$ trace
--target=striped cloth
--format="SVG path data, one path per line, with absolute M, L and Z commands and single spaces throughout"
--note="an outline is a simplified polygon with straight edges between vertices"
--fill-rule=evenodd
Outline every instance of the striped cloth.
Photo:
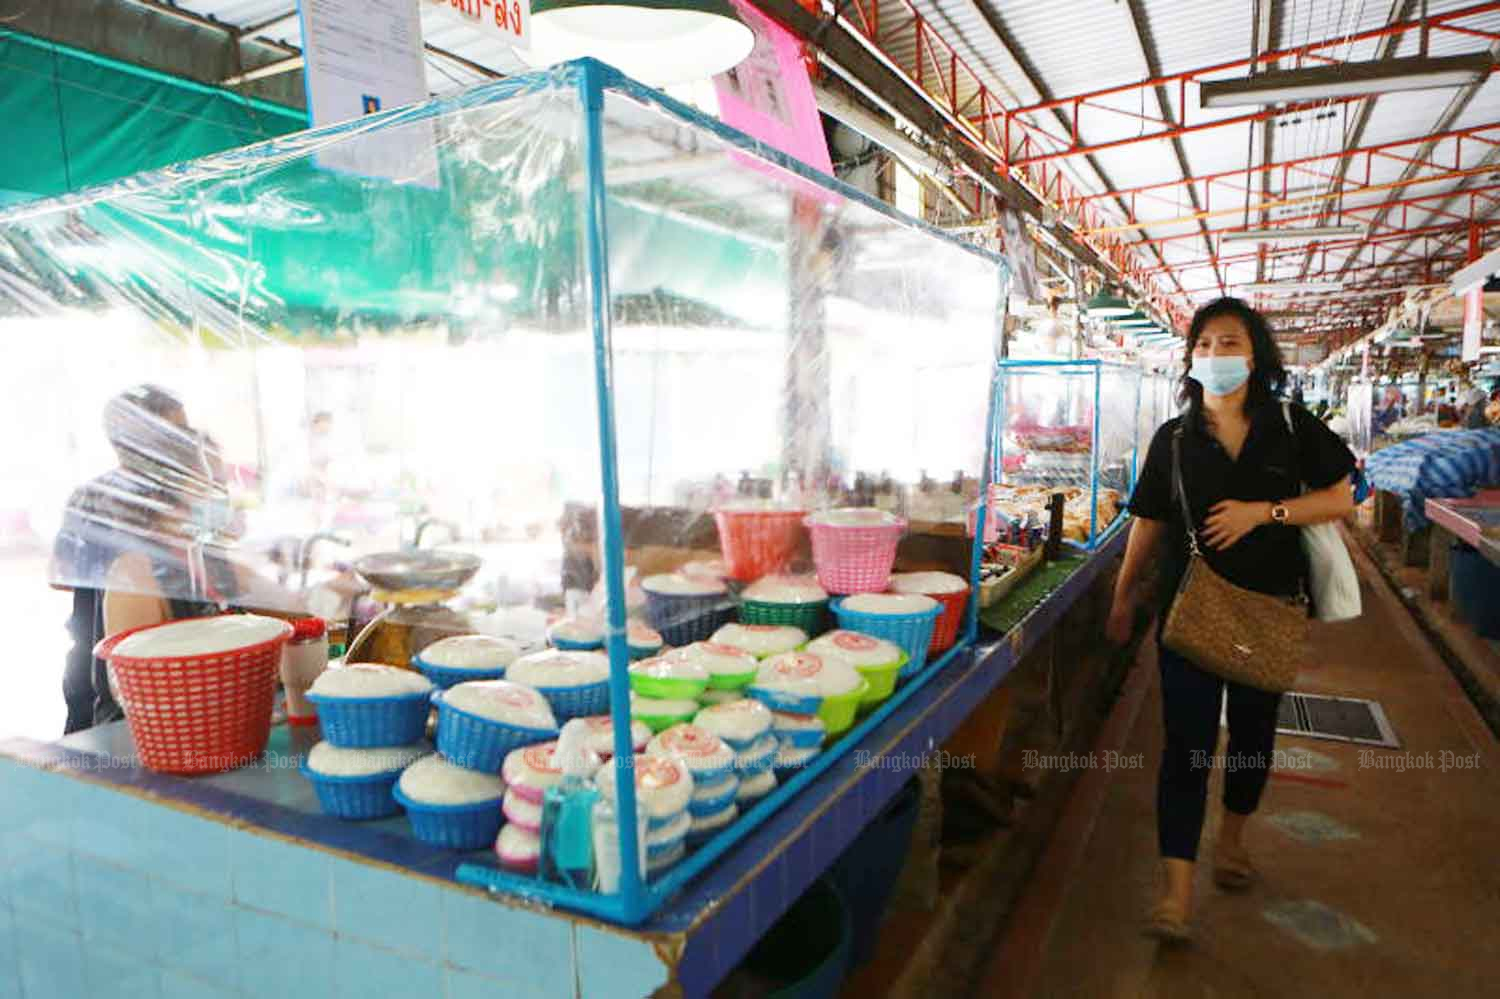
M 1441 431 L 1389 446 L 1374 452 L 1366 460 L 1366 476 L 1374 488 L 1401 496 L 1407 530 L 1412 531 L 1426 527 L 1425 498 L 1459 498 L 1472 496 L 1482 487 L 1500 485 L 1500 427 L 1468 431 Z

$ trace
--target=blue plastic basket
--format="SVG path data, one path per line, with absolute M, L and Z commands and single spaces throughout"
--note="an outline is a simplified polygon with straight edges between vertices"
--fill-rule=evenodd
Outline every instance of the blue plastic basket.
M 735 767 L 733 761 L 727 765 L 711 770 L 691 771 L 694 788 L 715 783 L 724 778 L 735 774 Z
M 323 775 L 309 769 L 304 761 L 300 770 L 313 786 L 323 813 L 342 819 L 358 821 L 391 817 L 400 813 L 401 809 L 393 794 L 394 787 L 402 772 L 398 769 L 370 775 L 352 776 L 339 776 Z
M 747 695 L 761 701 L 773 710 L 791 714 L 816 715 L 822 705 L 823 698 L 818 695 L 801 695 L 775 689 L 752 685 L 746 689 Z
M 484 718 L 447 704 L 439 694 L 433 698 L 438 708 L 437 747 L 440 754 L 455 765 L 468 769 L 490 773 L 499 773 L 505 758 L 512 749 L 558 738 L 558 730 L 516 726 Z
M 630 642 L 627 646 L 629 658 L 633 661 L 652 657 L 660 654 L 665 647 L 665 643 L 659 643 L 649 646 L 638 645 Z
M 470 804 L 454 805 L 434 805 L 413 801 L 402 792 L 398 784 L 393 790 L 393 797 L 406 811 L 414 837 L 422 842 L 436 847 L 459 850 L 474 850 L 493 847 L 503 822 L 500 798 Z
M 712 798 L 700 800 L 696 798 L 689 803 L 688 811 L 695 818 L 700 818 L 711 815 L 723 810 L 731 803 L 735 801 L 739 787 L 739 780 L 725 781 L 727 791 Z
M 324 740 L 340 748 L 368 748 L 406 745 L 423 739 L 430 710 L 430 691 L 390 697 L 347 698 L 308 694 L 306 699 L 316 706 Z
M 506 669 L 502 666 L 491 669 L 466 669 L 441 666 L 429 663 L 422 659 L 420 655 L 413 655 L 410 661 L 412 666 L 418 670 L 425 676 L 439 689 L 448 689 L 462 682 L 502 679 Z
M 568 687 L 536 687 L 535 689 L 547 699 L 559 724 L 573 718 L 607 714 L 609 710 L 609 683 L 607 679 L 591 684 Z
M 665 645 L 681 647 L 700 641 L 708 640 L 717 629 L 734 618 L 734 605 L 726 593 L 702 595 L 660 594 L 647 590 L 646 595 L 647 617 L 653 630 L 661 634 Z
M 856 631 L 898 644 L 907 654 L 910 660 L 900 669 L 899 676 L 905 678 L 915 675 L 925 668 L 934 627 L 944 608 L 941 603 L 925 611 L 909 614 L 876 614 L 847 610 L 844 605 L 844 598 L 837 598 L 829 602 L 840 629 Z

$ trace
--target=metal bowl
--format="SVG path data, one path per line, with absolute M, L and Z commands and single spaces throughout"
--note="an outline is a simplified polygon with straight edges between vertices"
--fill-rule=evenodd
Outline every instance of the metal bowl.
M 373 554 L 359 558 L 353 564 L 354 570 L 372 586 L 391 592 L 428 589 L 448 591 L 460 589 L 476 574 L 482 563 L 478 557 L 467 553 L 436 550 L 411 550 Z

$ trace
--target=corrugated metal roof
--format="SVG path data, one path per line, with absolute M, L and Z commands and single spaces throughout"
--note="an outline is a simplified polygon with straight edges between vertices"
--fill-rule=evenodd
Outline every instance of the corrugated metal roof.
M 1252 4 L 1246 0 L 871 0 L 878 5 L 884 54 L 916 76 L 915 33 L 901 29 L 915 9 L 995 97 L 1012 108 L 1136 83 L 1149 77 L 1147 51 L 1162 74 L 1171 76 L 1246 58 L 1251 48 Z M 1369 145 L 1423 136 L 1436 128 L 1455 91 L 1400 93 L 1270 118 L 1253 126 L 1239 124 L 1189 132 L 1180 139 L 1189 172 L 1195 176 L 1243 169 L 1261 162 L 1268 132 L 1271 162 L 1344 150 L 1366 103 L 1371 109 L 1358 144 Z M 1088 145 L 1129 140 L 1152 128 L 1143 118 L 1169 118 L 1193 127 L 1244 114 L 1247 108 L 1201 109 L 1194 84 L 1180 90 L 1175 83 L 1166 87 L 1166 109 L 1159 106 L 1156 88 L 1136 88 L 1096 99 L 1078 112 L 1079 139 Z M 1377 29 L 1418 4 L 1410 0 L 1278 0 L 1270 47 L 1278 50 Z M 1106 176 L 1115 190 L 1182 179 L 1182 171 L 1169 142 L 1151 141 L 1097 151 L 1098 172 L 1081 156 L 1057 162 L 1084 192 L 1104 192 Z M 525 69 L 515 52 L 440 2 L 421 2 L 426 44 L 505 75 Z M 279 19 L 266 35 L 295 47 L 302 41 L 293 0 L 181 0 L 181 7 L 241 27 Z M 1345 194 L 1344 208 L 1462 187 L 1469 177 L 1394 189 L 1407 165 L 1391 157 L 1351 162 L 1349 177 L 1377 190 Z M 1133 201 L 1135 218 L 1148 224 L 1136 235 L 1151 238 L 1200 233 L 1186 186 L 1176 186 Z M 1264 181 L 1273 197 L 1325 188 L 1339 161 L 1327 159 L 1284 177 L 1280 171 L 1250 176 L 1251 201 L 1259 202 Z M 1241 225 L 1244 181 L 1232 177 L 1208 195 L 1197 185 L 1210 230 Z M 1452 128 L 1500 120 L 1500 74 L 1492 74 L 1457 117 Z M 479 74 L 451 60 L 429 54 L 428 83 L 441 93 L 477 81 Z M 1500 155 L 1477 141 L 1466 143 L 1456 161 L 1453 141 L 1436 146 L 1431 161 L 1467 169 Z M 1427 49 L 1434 56 L 1485 50 L 1485 38 L 1434 30 Z M 1340 61 L 1374 59 L 1385 45 L 1377 36 L 1322 50 Z M 1436 212 L 1441 202 L 1430 200 L 1386 221 L 1412 228 L 1452 220 Z M 1187 238 L 1157 247 L 1167 262 L 1181 264 L 1203 258 L 1202 238 Z M 1273 257 L 1265 273 L 1275 276 L 1300 274 L 1306 254 Z M 1500 32 L 1500 11 L 1489 11 L 1457 23 L 1482 31 Z M 1213 270 L 1201 267 L 1181 277 L 1188 288 L 1217 289 Z M 1400 242 L 1361 249 L 1359 262 L 1395 259 Z M 1472 7 L 1477 0 L 1428 0 L 1431 15 Z M 1390 47 L 1397 56 L 1417 53 L 1419 38 L 1412 32 Z M 1254 279 L 1256 264 L 1226 265 L 1229 280 Z M 1050 111 L 1030 119 L 1057 134 L 1067 130 Z M 921 74 L 927 82 L 948 66 L 928 55 Z M 960 72 L 958 101 L 969 100 L 976 86 Z M 1277 216 L 1318 211 L 1324 201 L 1278 211 Z M 1101 210 L 1121 215 L 1112 198 L 1103 200 Z M 853 5 L 844 5 L 844 17 L 860 23 Z M 1500 183 L 1486 173 L 1472 183 Z M 1145 28 L 1138 36 L 1133 11 Z M 1244 75 L 1239 66 L 1221 75 Z

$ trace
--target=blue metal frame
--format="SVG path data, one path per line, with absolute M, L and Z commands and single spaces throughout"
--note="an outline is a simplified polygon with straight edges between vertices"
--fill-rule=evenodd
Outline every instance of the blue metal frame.
M 1064 539 L 1064 544 L 1085 551 L 1094 551 L 1126 521 L 1127 515 L 1119 516 L 1101 532 L 1097 523 L 1097 499 L 1099 484 L 1099 447 L 1101 423 L 1102 379 L 1106 371 L 1134 372 L 1136 376 L 1136 423 L 1138 427 L 1143 374 L 1137 366 L 1082 357 L 1078 359 L 999 359 L 995 373 L 994 408 L 991 415 L 990 454 L 998 478 L 1003 476 L 1004 431 L 998 424 L 1005 416 L 1004 397 L 1006 374 L 1013 370 L 1056 370 L 1064 374 L 1089 374 L 1093 379 L 1093 408 L 1092 441 L 1089 460 L 1091 505 L 1089 539 L 1084 545 Z M 1130 459 L 1128 489 L 1133 490 L 1136 481 L 1138 440 Z
M 606 646 L 611 665 L 610 687 L 616 761 L 631 760 L 628 665 L 629 655 L 625 630 L 624 543 L 619 495 L 609 297 L 609 260 L 603 118 L 606 93 L 620 93 L 712 134 L 729 144 L 907 226 L 956 245 L 996 266 L 1003 292 L 1010 272 L 1001 257 L 966 244 L 857 190 L 625 76 L 605 65 L 587 58 L 541 75 L 543 84 L 569 78 L 576 81 L 585 111 L 583 144 L 587 179 L 585 221 L 602 478 L 603 573 L 609 602 Z M 735 822 L 651 884 L 643 883 L 633 863 L 623 863 L 621 891 L 613 896 L 582 892 L 477 864 L 460 865 L 455 876 L 461 881 L 630 925 L 642 923 L 856 747 L 858 743 L 918 693 L 937 673 L 963 654 L 978 635 L 977 599 L 985 504 L 980 505 L 970 563 L 971 598 L 965 631 L 952 649 L 902 686 L 887 700 L 785 784 L 754 805 Z M 621 859 L 637 856 L 635 781 L 619 781 Z M 539 88 L 534 75 L 501 82 L 511 84 L 510 96 Z M 992 391 L 985 452 L 991 451 L 996 409 Z M 987 494 L 993 469 L 986 464 L 981 473 L 981 497 Z M 497 84 L 478 89 L 494 94 Z

